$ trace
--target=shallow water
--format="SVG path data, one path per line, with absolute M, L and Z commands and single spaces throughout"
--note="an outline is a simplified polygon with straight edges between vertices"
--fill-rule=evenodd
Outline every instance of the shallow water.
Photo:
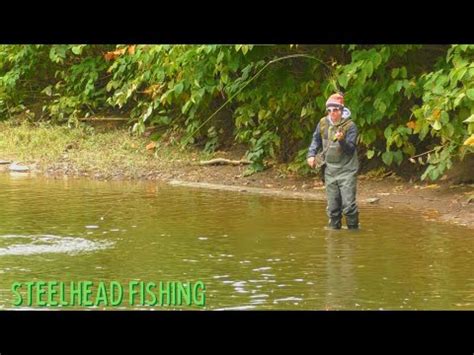
M 28 176 L 3 174 L 0 178 L 1 201 L 0 209 L 0 307 L 11 309 L 13 297 L 11 289 L 12 282 L 43 281 L 118 281 L 125 284 L 133 280 L 146 281 L 203 281 L 206 286 L 206 309 L 474 309 L 474 239 L 471 230 L 424 221 L 419 214 L 405 210 L 388 210 L 370 206 L 361 208 L 361 230 L 356 232 L 346 230 L 326 231 L 325 203 L 231 192 L 180 187 L 151 183 L 109 182 L 64 179 L 59 180 Z M 186 308 L 172 307 L 153 307 L 153 309 Z

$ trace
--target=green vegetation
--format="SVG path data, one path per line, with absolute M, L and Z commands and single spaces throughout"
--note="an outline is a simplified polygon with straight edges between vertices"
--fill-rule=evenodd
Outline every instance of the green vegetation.
M 29 121 L 59 123 L 74 131 L 82 117 L 120 116 L 129 117 L 130 131 L 139 134 L 153 128 L 152 140 L 159 140 L 173 132 L 183 147 L 195 146 L 208 153 L 237 141 L 247 146 L 247 158 L 253 162 L 248 173 L 263 170 L 269 160 L 288 163 L 290 168 L 303 174 L 309 171 L 305 163 L 305 155 L 315 126 L 324 113 L 324 104 L 327 97 L 336 90 L 344 91 L 346 102 L 359 129 L 361 150 L 367 159 L 375 159 L 383 165 L 390 166 L 408 162 L 425 165 L 422 179 L 437 180 L 455 161 L 474 151 L 474 45 L 329 45 L 307 46 L 290 45 L 268 46 L 234 45 L 1 45 L 0 50 L 0 119 L 15 121 L 19 116 Z
M 147 140 L 123 130 L 116 130 L 104 132 L 99 132 L 89 127 L 71 127 L 41 123 L 30 123 L 14 124 L 8 122 L 0 122 L 0 158 L 5 159 L 15 159 L 30 165 L 36 163 L 39 170 L 49 170 L 54 174 L 58 172 L 68 172 L 74 175 L 95 175 L 100 178 L 111 179 L 115 177 L 134 178 L 145 178 L 150 174 L 172 171 L 173 167 L 185 165 L 210 158 L 207 154 L 196 149 L 186 152 L 176 149 L 173 143 L 173 137 L 163 137 L 161 144 L 152 150 L 147 149 Z

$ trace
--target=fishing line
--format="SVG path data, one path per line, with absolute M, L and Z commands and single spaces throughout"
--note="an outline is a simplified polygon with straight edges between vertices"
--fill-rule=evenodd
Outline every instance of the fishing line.
M 335 91 L 339 91 L 335 77 L 331 67 L 320 59 L 316 57 L 310 55 L 304 54 L 295 54 L 277 58 L 272 60 L 268 62 L 255 74 L 236 92 L 228 98 L 224 104 L 223 104 L 212 114 L 199 126 L 185 138 L 182 142 L 182 150 L 184 148 L 190 138 L 200 129 L 208 122 L 220 111 L 229 103 L 246 87 L 256 78 L 268 67 L 272 64 L 276 63 L 283 60 L 295 58 L 306 58 L 315 60 L 326 66 L 329 70 L 330 75 L 329 82 L 334 86 Z
M 278 62 L 289 59 L 298 58 L 305 58 L 315 60 L 319 62 L 325 66 L 329 69 L 329 81 L 334 87 L 335 91 L 339 91 L 335 77 L 331 67 L 326 63 L 320 59 L 316 57 L 306 54 L 294 54 L 277 58 L 269 61 L 255 74 L 248 80 L 233 94 L 213 113 L 199 126 L 185 138 L 182 142 L 182 150 L 189 139 L 200 129 L 208 122 L 229 103 L 245 88 L 255 79 L 267 68 L 271 65 Z M 107 210 L 95 223 L 96 224 L 100 221 L 104 221 L 105 218 L 115 206 L 115 205 Z M 132 190 L 126 193 L 124 197 L 119 200 L 119 202 L 124 200 L 135 191 L 140 184 L 138 183 Z

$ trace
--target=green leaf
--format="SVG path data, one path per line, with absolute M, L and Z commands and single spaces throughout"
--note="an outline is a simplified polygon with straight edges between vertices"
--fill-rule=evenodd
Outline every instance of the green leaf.
M 189 100 L 184 104 L 186 105 L 183 105 L 181 112 L 184 114 L 188 113 L 187 112 L 190 108 L 193 103 L 193 102 Z
M 228 83 L 229 79 L 228 75 L 229 74 L 226 73 L 222 74 L 221 79 L 221 80 L 224 84 Z
M 430 171 L 429 176 L 432 181 L 436 180 L 439 176 L 440 175 L 440 171 L 436 168 L 434 168 Z
M 446 128 L 447 136 L 449 137 L 453 137 L 455 130 L 454 131 L 454 126 L 452 124 L 448 123 L 445 127 Z
M 224 52 L 222 51 L 220 52 L 219 53 L 217 57 L 216 63 L 220 63 L 224 57 Z
M 468 126 L 468 134 L 473 134 L 474 132 L 474 123 L 469 123 Z
M 434 129 L 438 131 L 442 128 L 442 126 L 440 122 L 441 121 L 436 120 L 438 121 L 434 121 L 432 124 L 433 129 Z
M 403 81 L 397 81 L 396 84 L 396 92 L 400 92 L 401 88 L 406 86 L 403 85 L 405 84 L 404 83 Z
M 373 68 L 374 70 L 372 62 L 369 62 L 367 63 L 365 69 L 366 67 L 367 76 L 370 77 L 371 77 L 373 73 Z
M 407 73 L 406 66 L 405 68 L 404 66 L 400 68 L 400 71 L 401 77 L 405 79 L 407 77 Z
M 445 91 L 444 87 L 442 85 L 438 85 L 432 90 L 434 94 L 439 95 L 443 95 Z
M 339 76 L 338 79 L 339 84 L 344 88 L 346 88 L 348 83 L 349 78 L 348 77 L 347 75 L 343 74 Z
M 385 164 L 389 166 L 391 165 L 393 160 L 393 156 L 392 152 L 388 151 L 387 151 L 382 154 L 382 159 Z
M 377 53 L 374 55 L 374 59 L 375 67 L 377 67 L 381 64 L 382 60 L 381 54 Z
M 466 91 L 466 96 L 467 94 L 468 98 L 474 101 L 474 89 L 470 89 Z
M 300 117 L 304 117 L 307 113 L 307 111 L 306 107 L 303 107 L 301 111 Z
M 179 95 L 182 93 L 184 86 L 182 82 L 181 82 L 174 87 L 174 90 L 178 96 Z
M 472 115 L 468 117 L 468 118 L 463 121 L 465 123 L 474 123 L 474 114 L 472 114 Z
M 464 77 L 468 70 L 468 68 L 462 68 L 456 71 L 455 70 L 455 75 L 453 75 L 453 78 L 452 78 L 454 82 L 461 81 L 463 77 Z
M 403 159 L 403 154 L 401 150 L 397 150 L 397 151 L 393 153 L 393 158 L 395 162 L 399 167 Z
M 445 111 L 444 110 L 441 114 L 441 123 L 445 124 L 449 122 L 449 116 L 447 112 Z
M 82 48 L 83 50 L 84 45 L 76 45 L 78 46 L 73 46 L 71 49 L 74 54 L 76 55 L 80 55 L 82 52 Z
M 429 165 L 423 174 L 422 173 L 421 179 L 422 181 L 425 180 L 428 175 L 434 168 L 434 166 L 433 165 Z
M 42 93 L 46 94 L 47 96 L 51 96 L 52 94 L 52 86 L 50 85 L 48 86 L 44 89 L 43 88 Z
M 49 55 L 50 58 L 53 62 L 58 63 L 62 63 L 66 56 L 67 45 L 53 45 L 50 50 Z
M 367 154 L 367 158 L 369 159 L 373 159 L 372 158 L 374 155 L 375 151 L 373 150 L 368 150 L 366 156 Z
M 371 129 L 366 132 L 367 143 L 373 143 L 376 139 L 376 131 L 375 129 Z
M 142 122 L 145 122 L 150 116 L 153 111 L 153 107 L 151 106 L 149 107 L 148 108 L 146 112 L 142 117 Z
M 458 95 L 454 101 L 454 108 L 456 108 L 460 103 L 462 99 L 466 96 L 465 93 L 460 93 L 462 94 Z

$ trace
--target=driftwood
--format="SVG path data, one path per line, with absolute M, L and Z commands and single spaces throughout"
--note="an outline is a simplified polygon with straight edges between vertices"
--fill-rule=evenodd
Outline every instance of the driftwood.
M 20 172 L 26 172 L 30 170 L 30 168 L 29 167 L 24 165 L 20 165 L 16 162 L 14 162 L 9 166 L 9 170 L 11 171 Z
M 236 165 L 247 164 L 251 164 L 251 162 L 247 160 L 232 160 L 221 158 L 215 158 L 217 159 L 213 159 L 206 161 L 200 161 L 200 165 Z

